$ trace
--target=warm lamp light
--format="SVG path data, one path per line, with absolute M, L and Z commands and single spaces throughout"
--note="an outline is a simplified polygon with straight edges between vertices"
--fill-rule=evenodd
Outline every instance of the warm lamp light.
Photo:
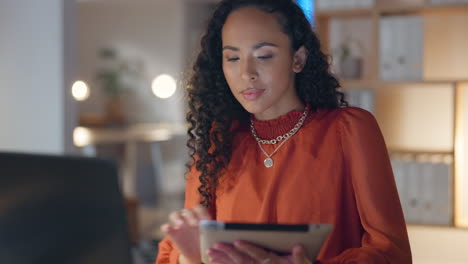
M 155 95 L 156 96 L 160 98 L 165 99 L 170 97 L 173 96 L 176 90 L 176 83 L 175 79 L 171 76 L 166 74 L 162 74 L 155 78 L 152 83 L 152 90 Z
M 91 135 L 90 130 L 84 127 L 76 127 L 73 132 L 73 141 L 76 147 L 83 147 L 89 145 L 91 141 Z
M 88 98 L 90 93 L 89 89 L 87 85 L 84 81 L 77 81 L 73 84 L 72 89 L 72 94 L 75 100 L 79 101 L 83 101 L 87 99 Z

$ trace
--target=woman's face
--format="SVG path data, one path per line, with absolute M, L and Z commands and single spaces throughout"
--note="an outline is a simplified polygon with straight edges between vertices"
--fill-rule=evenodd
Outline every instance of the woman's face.
M 296 52 L 292 50 L 288 36 L 282 32 L 276 16 L 251 7 L 246 7 L 232 12 L 228 17 L 222 31 L 223 62 L 222 64 L 225 77 L 232 93 L 244 108 L 261 120 L 273 119 L 290 111 L 303 109 L 303 105 L 297 95 L 294 84 L 295 74 L 301 71 L 306 58 L 306 52 L 303 47 Z

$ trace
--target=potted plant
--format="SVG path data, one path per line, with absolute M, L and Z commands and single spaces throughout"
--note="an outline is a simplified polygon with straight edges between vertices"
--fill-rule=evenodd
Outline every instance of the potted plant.
M 357 45 L 358 49 L 362 51 L 362 47 L 358 41 L 354 41 L 348 36 L 341 44 L 339 47 L 338 53 L 340 64 L 339 63 L 340 74 L 343 78 L 348 79 L 360 79 L 362 76 L 362 58 L 352 54 L 351 50 L 351 46 L 353 42 Z
M 131 67 L 129 62 L 119 58 L 117 52 L 111 48 L 106 47 L 98 50 L 98 57 L 103 61 L 103 66 L 96 72 L 96 79 L 107 98 L 105 110 L 105 115 L 106 123 L 110 125 L 122 125 L 126 123 L 126 119 L 124 103 L 125 98 L 123 97 L 130 91 L 129 86 L 125 81 L 125 77 L 129 75 L 138 76 L 141 70 L 141 67 Z

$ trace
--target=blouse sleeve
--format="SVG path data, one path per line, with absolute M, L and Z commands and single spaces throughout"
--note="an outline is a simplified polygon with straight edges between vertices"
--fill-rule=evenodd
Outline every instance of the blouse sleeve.
M 361 223 L 363 228 L 363 235 L 361 241 L 361 247 L 346 250 L 336 257 L 326 260 L 322 260 L 322 263 L 393 263 L 406 264 L 412 262 L 411 253 L 405 222 L 386 146 L 381 132 L 373 115 L 366 111 L 358 108 L 347 108 L 342 110 L 340 129 L 343 152 L 347 175 L 350 175 Z
M 185 201 L 184 208 L 192 208 L 200 203 L 200 197 L 198 192 L 198 188 L 199 184 L 198 173 L 193 166 L 189 174 L 188 173 L 185 189 Z M 158 255 L 156 260 L 156 264 L 178 264 L 179 253 L 176 247 L 172 244 L 171 240 L 166 236 L 158 245 Z

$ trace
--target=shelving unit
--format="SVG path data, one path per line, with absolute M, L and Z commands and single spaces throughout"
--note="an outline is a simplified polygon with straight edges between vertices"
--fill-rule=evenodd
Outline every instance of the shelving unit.
M 344 92 L 366 88 L 373 90 L 376 108 L 375 115 L 381 127 L 391 155 L 441 155 L 450 156 L 451 173 L 448 180 L 453 184 L 451 201 L 453 208 L 453 220 L 447 225 L 459 227 L 468 227 L 468 165 L 463 164 L 468 160 L 468 52 L 464 47 L 468 47 L 468 3 L 450 4 L 433 4 L 428 0 L 398 0 L 394 1 L 376 0 L 373 8 L 315 10 L 315 29 L 322 43 L 323 50 L 328 54 L 336 55 L 335 49 L 336 43 L 332 42 L 335 33 L 331 32 L 332 24 L 340 21 L 367 20 L 370 24 L 369 36 L 366 38 L 368 50 L 363 53 L 365 63 L 362 78 L 356 79 L 340 79 Z M 417 16 L 423 19 L 423 28 L 422 65 L 421 78 L 416 80 L 399 79 L 394 81 L 381 80 L 381 23 L 383 19 L 394 16 L 399 17 Z

